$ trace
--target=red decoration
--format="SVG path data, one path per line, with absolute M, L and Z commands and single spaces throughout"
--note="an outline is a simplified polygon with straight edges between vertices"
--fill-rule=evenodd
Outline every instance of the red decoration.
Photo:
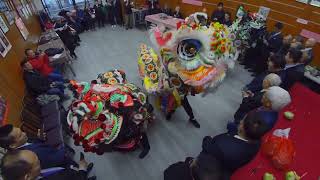
M 104 151 L 100 148 L 101 149 L 96 149 L 96 154 L 99 155 L 103 155 L 104 153 Z
M 220 49 L 223 54 L 226 50 L 226 47 L 224 46 L 223 45 Z
M 99 126 L 103 129 L 106 129 L 107 128 L 106 124 L 101 124 L 101 126 Z
M 164 46 L 170 39 L 171 41 L 172 35 L 172 33 L 170 32 L 165 34 L 163 38 L 162 35 L 162 33 L 160 31 L 156 31 L 158 32 L 155 32 L 155 35 L 157 42 L 160 46 Z
M 100 139 L 96 139 L 93 141 L 97 144 L 100 144 L 101 140 L 100 142 Z
M 98 119 L 99 121 L 104 122 L 106 120 L 106 116 L 102 114 L 99 114 Z
M 182 21 L 179 21 L 177 24 L 177 30 L 181 28 L 180 27 L 182 26 Z
M 194 30 L 199 26 L 197 24 L 193 24 L 192 27 L 193 31 Z
M 89 141 L 87 139 L 83 139 L 82 142 L 84 144 L 88 144 Z

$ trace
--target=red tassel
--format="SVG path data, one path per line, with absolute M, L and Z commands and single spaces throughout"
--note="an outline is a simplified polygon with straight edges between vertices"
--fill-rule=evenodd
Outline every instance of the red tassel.
M 87 139 L 83 139 L 82 142 L 84 144 L 88 144 L 88 140 Z
M 79 141 L 83 141 L 84 139 L 84 137 L 83 136 L 79 136 Z
M 102 122 L 104 122 L 106 120 L 106 116 L 102 114 L 101 114 L 98 116 L 98 120 Z
M 177 30 L 181 28 L 180 27 L 182 26 L 182 21 L 181 21 L 177 23 Z
M 93 147 L 92 146 L 91 151 L 92 153 L 96 153 L 97 152 L 97 148 Z
M 198 27 L 195 23 L 193 26 L 192 26 L 193 31 L 194 30 Z
M 96 152 L 97 155 L 103 155 L 104 153 L 105 152 L 101 149 L 97 149 Z
M 99 126 L 103 129 L 107 129 L 105 128 L 107 127 L 106 124 L 101 124 L 101 126 Z
M 79 139 L 79 135 L 78 134 L 74 134 L 73 137 L 73 139 Z
M 95 139 L 94 143 L 95 141 L 95 144 L 100 144 L 101 140 L 100 142 L 100 139 Z

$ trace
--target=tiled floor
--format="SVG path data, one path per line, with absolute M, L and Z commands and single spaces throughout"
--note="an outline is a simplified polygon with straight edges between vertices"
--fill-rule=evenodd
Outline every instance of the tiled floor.
M 215 135 L 224 132 L 227 121 L 232 119 L 233 115 L 241 100 L 241 88 L 251 79 L 248 73 L 237 65 L 234 70 L 228 73 L 227 77 L 221 86 L 213 93 L 209 94 L 205 97 L 197 96 L 188 98 L 193 107 L 195 115 L 201 124 L 201 129 L 196 129 L 187 123 L 187 116 L 183 109 L 179 109 L 174 115 L 171 122 L 167 122 L 161 114 L 157 112 L 157 120 L 148 130 L 148 134 L 151 146 L 150 152 L 142 161 L 138 157 L 140 150 L 126 154 L 116 152 L 98 156 L 94 154 L 86 154 L 89 160 L 95 163 L 95 167 L 92 173 L 96 175 L 99 180 L 159 180 L 163 179 L 163 170 L 173 163 L 182 160 L 187 156 L 195 156 L 200 152 L 202 139 L 206 135 Z M 72 64 L 77 74 L 76 80 L 89 81 L 95 78 L 97 74 L 115 68 L 123 69 L 127 74 L 130 82 L 141 85 L 137 69 L 137 50 L 139 43 L 144 42 L 150 44 L 147 32 L 135 29 L 127 31 L 123 29 L 119 28 L 112 30 L 110 26 L 93 32 L 86 32 L 80 35 L 82 42 L 80 47 L 75 51 L 80 58 Z M 80 151 L 82 148 L 75 148 Z M 79 153 L 77 151 L 77 158 Z

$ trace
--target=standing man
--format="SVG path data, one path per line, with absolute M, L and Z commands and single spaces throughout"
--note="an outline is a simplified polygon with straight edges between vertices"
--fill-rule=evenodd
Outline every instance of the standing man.
M 159 6 L 158 8 L 159 4 L 158 0 L 148 0 L 149 12 L 150 15 L 153 14 L 159 13 L 158 12 Z
M 309 38 L 305 43 L 305 48 L 301 50 L 303 54 L 302 55 L 302 63 L 306 65 L 307 65 L 311 63 L 314 57 L 314 54 L 313 49 L 317 42 L 316 41 L 314 38 Z
M 173 17 L 175 18 L 182 19 L 182 15 L 180 11 L 180 6 L 176 6 L 175 11 L 173 13 Z
M 302 80 L 304 76 L 304 71 L 305 67 L 304 63 L 301 63 L 302 58 L 302 54 L 301 50 L 293 48 L 290 48 L 289 51 L 285 57 L 286 63 L 286 65 L 284 69 L 285 71 L 285 77 L 282 85 L 284 89 L 288 90 L 297 82 Z
M 274 26 L 274 31 L 269 34 L 264 41 L 264 43 L 267 47 L 270 53 L 271 52 L 276 53 L 281 47 L 283 42 L 283 38 L 282 34 L 283 24 L 281 22 L 277 22 Z
M 222 24 L 224 21 L 225 17 L 224 4 L 221 2 L 219 2 L 218 5 L 218 9 L 213 12 L 211 17 L 211 21 L 214 22 L 218 22 Z
M 281 22 L 277 22 L 274 26 L 274 31 L 267 35 L 267 36 L 263 41 L 265 47 L 261 49 L 262 53 L 261 51 L 262 56 L 257 63 L 256 67 L 254 68 L 256 73 L 258 74 L 265 71 L 267 68 L 267 64 L 268 58 L 270 55 L 270 53 L 277 53 L 281 48 L 283 44 L 283 38 L 282 33 L 283 25 Z
M 132 0 L 126 0 L 124 1 L 125 5 L 125 20 L 126 30 L 130 29 L 128 28 L 132 29 L 133 27 L 132 28 L 133 24 L 133 17 L 132 12 L 133 14 L 132 10 L 133 6 L 133 2 L 130 1 Z
M 104 18 L 103 15 L 102 9 L 102 5 L 101 1 L 99 2 L 98 0 L 94 6 L 95 13 L 97 22 L 98 22 L 98 27 L 102 27 L 104 26 L 103 19 Z

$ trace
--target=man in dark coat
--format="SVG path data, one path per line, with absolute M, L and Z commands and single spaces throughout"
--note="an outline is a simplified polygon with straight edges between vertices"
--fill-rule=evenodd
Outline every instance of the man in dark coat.
M 263 41 L 263 45 L 261 49 L 261 54 L 259 59 L 257 60 L 256 65 L 254 69 L 254 73 L 255 72 L 258 74 L 265 71 L 267 68 L 267 60 L 271 53 L 277 53 L 282 46 L 283 38 L 282 34 L 283 24 L 279 22 L 277 22 L 274 27 L 274 31 L 270 33 L 265 37 Z
M 4 180 L 68 180 L 72 179 L 77 180 L 96 180 L 95 176 L 88 178 L 88 174 L 89 170 L 88 168 L 88 164 L 85 159 L 81 159 L 79 163 L 79 169 L 77 170 L 72 169 L 68 168 L 58 167 L 47 169 L 41 170 L 41 166 L 38 158 L 36 154 L 31 151 L 27 150 L 17 150 L 6 153 L 2 159 L 1 164 L 1 174 Z
M 288 90 L 297 82 L 302 80 L 304 76 L 305 63 L 301 63 L 302 58 L 302 54 L 301 50 L 294 48 L 290 48 L 285 58 L 286 59 L 285 76 L 282 86 L 284 89 Z
M 211 17 L 211 21 L 214 22 L 218 22 L 222 24 L 224 22 L 225 16 L 225 12 L 223 8 L 224 4 L 221 2 L 219 2 L 218 5 L 218 9 L 213 12 Z
M 202 151 L 199 155 L 207 154 L 213 156 L 222 165 L 224 176 L 229 177 L 233 174 L 232 173 L 252 160 L 255 156 L 259 150 L 262 136 L 267 132 L 267 125 L 259 114 L 252 112 L 247 115 L 245 119 L 241 121 L 237 132 L 227 133 L 221 134 L 214 137 L 206 136 L 203 140 L 202 147 Z
M 306 65 L 310 64 L 312 61 L 314 57 L 314 54 L 313 49 L 316 44 L 316 40 L 312 38 L 309 38 L 305 43 L 305 48 L 301 50 L 303 54 L 302 59 L 302 63 L 304 63 Z
M 262 73 L 256 77 L 248 84 L 243 88 L 243 91 L 247 92 L 250 91 L 249 94 L 255 94 L 255 93 L 260 91 L 263 89 L 262 86 L 264 78 L 270 73 L 274 73 L 280 76 L 281 80 L 284 81 L 285 74 L 284 70 L 286 62 L 285 61 L 284 56 L 278 55 L 273 55 L 268 58 L 268 63 L 267 61 L 268 66 L 268 70 L 266 72 Z
M 64 84 L 61 82 L 52 82 L 46 77 L 45 77 L 33 69 L 30 65 L 27 60 L 25 60 L 21 62 L 21 66 L 24 70 L 23 75 L 27 90 L 32 94 L 37 96 L 38 95 L 44 94 L 53 95 L 57 95 L 61 98 L 67 98 L 67 97 L 64 93 Z
M 193 159 L 194 158 L 189 157 L 183 162 L 178 162 L 169 166 L 164 172 L 164 180 L 221 180 L 221 179 L 223 175 L 222 171 L 222 167 L 215 157 L 212 156 L 207 154 L 200 154 L 197 158 Z

